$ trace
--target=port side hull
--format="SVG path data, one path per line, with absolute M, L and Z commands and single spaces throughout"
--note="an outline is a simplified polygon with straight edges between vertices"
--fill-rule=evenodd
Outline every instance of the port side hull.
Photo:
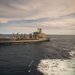
M 26 43 L 39 42 L 50 41 L 50 38 L 46 38 L 48 39 L 41 39 L 37 40 L 39 39 L 33 40 L 30 39 L 26 40 L 16 40 L 10 39 L 12 40 L 4 40 L 2 41 L 1 39 L 0 44 L 4 44 L 17 43 Z

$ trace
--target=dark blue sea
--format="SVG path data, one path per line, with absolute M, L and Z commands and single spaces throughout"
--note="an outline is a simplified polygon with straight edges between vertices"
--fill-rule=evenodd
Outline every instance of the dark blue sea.
M 37 70 L 38 65 L 42 59 L 70 59 L 70 57 L 69 52 L 75 49 L 75 35 L 49 35 L 47 36 L 51 38 L 52 39 L 48 42 L 46 42 L 32 43 L 16 44 L 3 44 L 1 45 L 0 43 L 0 75 L 43 75 L 43 73 L 41 73 L 41 72 Z

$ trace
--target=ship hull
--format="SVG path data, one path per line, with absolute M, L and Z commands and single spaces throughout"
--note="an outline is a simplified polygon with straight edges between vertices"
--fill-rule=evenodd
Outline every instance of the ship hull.
M 26 43 L 39 42 L 50 41 L 50 38 L 46 38 L 48 39 L 30 39 L 24 40 L 20 40 L 8 39 L 3 39 L 5 40 L 1 39 L 0 40 L 0 44 L 4 44 L 17 43 Z

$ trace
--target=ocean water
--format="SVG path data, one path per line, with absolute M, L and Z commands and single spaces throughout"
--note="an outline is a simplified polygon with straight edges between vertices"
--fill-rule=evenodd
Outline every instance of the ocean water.
M 69 52 L 74 51 L 75 51 L 75 35 L 49 35 L 47 36 L 51 38 L 51 41 L 47 42 L 32 43 L 16 44 L 7 44 L 1 45 L 0 43 L 0 75 L 44 75 L 43 73 L 37 70 L 38 65 L 42 59 L 63 59 L 61 60 L 66 59 L 64 60 L 70 59 L 71 56 L 70 56 Z

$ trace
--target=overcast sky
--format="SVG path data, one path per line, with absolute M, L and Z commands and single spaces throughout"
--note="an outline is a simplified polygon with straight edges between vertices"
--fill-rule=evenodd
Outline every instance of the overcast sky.
M 0 0 L 0 33 L 8 33 L 6 34 L 14 32 L 15 33 L 19 32 L 20 33 L 29 33 L 34 31 L 38 28 L 42 28 L 44 33 L 49 34 L 75 34 L 75 0 Z

